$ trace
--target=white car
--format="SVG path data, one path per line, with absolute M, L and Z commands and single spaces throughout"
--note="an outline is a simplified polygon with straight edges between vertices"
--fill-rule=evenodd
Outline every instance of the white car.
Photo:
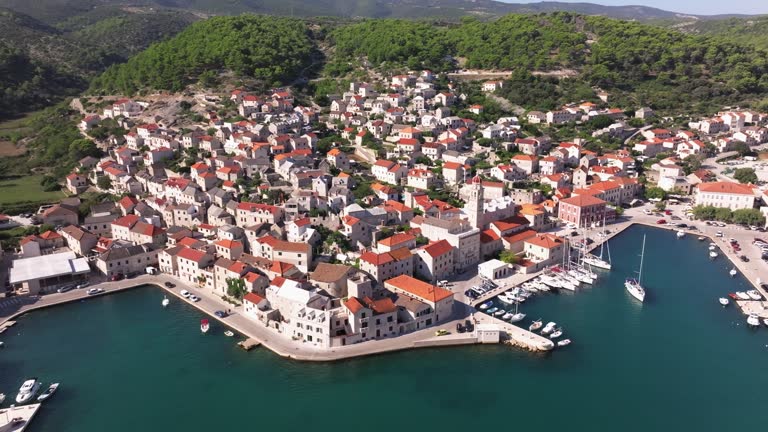
M 92 295 L 96 295 L 104 292 L 104 290 L 100 288 L 91 288 L 86 291 L 86 294 L 90 296 Z
M 189 298 L 191 294 L 186 290 L 183 290 L 179 293 L 185 298 Z
M 195 302 L 199 302 L 200 300 L 200 298 L 194 295 L 190 295 L 189 298 L 190 301 Z

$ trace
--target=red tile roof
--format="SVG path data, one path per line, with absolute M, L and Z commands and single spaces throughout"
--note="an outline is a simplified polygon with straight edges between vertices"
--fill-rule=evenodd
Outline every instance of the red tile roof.
M 453 252 L 453 246 L 444 239 L 439 241 L 423 247 L 424 251 L 428 253 L 431 257 L 436 258 L 444 255 Z
M 245 294 L 243 298 L 244 301 L 246 301 L 250 302 L 254 304 L 258 304 L 263 301 L 265 300 L 265 298 L 255 293 L 251 292 L 250 292 L 246 294 Z
M 385 281 L 385 284 L 393 287 L 420 299 L 435 303 L 447 298 L 453 297 L 453 293 L 448 290 L 426 283 L 407 275 L 401 275 Z
M 707 183 L 702 183 L 697 186 L 700 192 L 746 195 L 754 195 L 754 190 L 753 186 L 730 182 L 711 182 Z

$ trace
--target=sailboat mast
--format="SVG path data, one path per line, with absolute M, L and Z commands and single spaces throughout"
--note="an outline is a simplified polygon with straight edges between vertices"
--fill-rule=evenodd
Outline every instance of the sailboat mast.
M 644 234 L 642 249 L 641 248 L 641 253 L 640 268 L 638 278 L 638 283 L 640 283 L 642 275 L 644 253 L 646 236 Z

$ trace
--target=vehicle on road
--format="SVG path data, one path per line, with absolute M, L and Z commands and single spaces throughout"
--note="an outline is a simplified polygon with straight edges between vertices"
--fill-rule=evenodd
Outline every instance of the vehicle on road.
M 122 273 L 118 273 L 114 275 L 113 275 L 111 279 L 111 281 L 119 281 L 125 278 L 125 275 Z
M 74 285 L 67 285 L 62 287 L 57 290 L 58 293 L 64 293 L 69 291 L 75 288 Z
M 193 302 L 199 302 L 200 300 L 200 298 L 192 294 L 192 295 L 189 296 L 189 300 Z
M 187 298 L 189 298 L 191 294 L 191 293 L 186 290 L 182 290 L 180 293 L 182 297 Z
M 104 292 L 104 289 L 100 288 L 91 288 L 86 291 L 86 294 L 90 296 L 100 294 Z
M 228 315 L 225 311 L 219 310 L 218 310 L 214 312 L 214 315 L 220 318 L 224 318 Z
M 658 224 L 666 224 L 666 220 L 664 219 L 660 219 L 655 222 Z
M 165 282 L 164 285 L 165 287 L 171 289 L 169 288 L 174 288 L 176 285 L 170 282 Z

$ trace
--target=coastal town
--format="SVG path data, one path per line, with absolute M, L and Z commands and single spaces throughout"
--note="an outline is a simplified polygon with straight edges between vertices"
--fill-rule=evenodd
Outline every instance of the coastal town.
M 588 248 L 587 237 L 600 242 L 635 222 L 670 227 L 696 219 L 729 219 L 725 232 L 748 231 L 760 238 L 768 211 L 768 192 L 759 185 L 768 180 L 768 172 L 754 150 L 768 141 L 768 114 L 730 107 L 711 117 L 681 121 L 659 117 L 648 107 L 614 107 L 608 94 L 600 93 L 601 103 L 576 102 L 552 111 L 489 117 L 483 105 L 467 103 L 466 85 L 425 70 L 352 84 L 341 93 L 325 95 L 326 105 L 300 100 L 289 87 L 256 93 L 238 88 L 227 94 L 199 94 L 180 100 L 165 96 L 80 102 L 82 136 L 97 141 L 105 156 L 83 158 L 64 181 L 69 196 L 30 215 L 0 217 L 5 226 L 41 224 L 52 229 L 21 238 L 15 251 L 5 252 L 5 297 L 0 299 L 0 317 L 4 320 L 30 309 L 107 291 L 154 283 L 213 315 L 251 339 L 285 356 L 304 359 L 329 360 L 417 346 L 508 341 L 530 350 L 550 350 L 555 346 L 548 338 L 481 312 L 482 285 L 496 296 L 570 260 L 571 252 Z M 564 141 L 536 131 L 593 124 L 591 134 L 621 143 L 609 150 L 578 134 Z M 479 83 L 480 91 L 490 96 L 504 85 L 502 80 Z M 729 164 L 741 163 L 755 177 L 743 182 Z M 725 244 L 721 247 L 741 267 L 749 259 Z M 768 313 L 750 303 L 749 312 L 766 319 Z M 126 131 L 121 135 L 103 134 L 110 127 Z M 764 266 L 758 255 L 749 266 Z M 762 296 L 760 281 L 751 277 Z

